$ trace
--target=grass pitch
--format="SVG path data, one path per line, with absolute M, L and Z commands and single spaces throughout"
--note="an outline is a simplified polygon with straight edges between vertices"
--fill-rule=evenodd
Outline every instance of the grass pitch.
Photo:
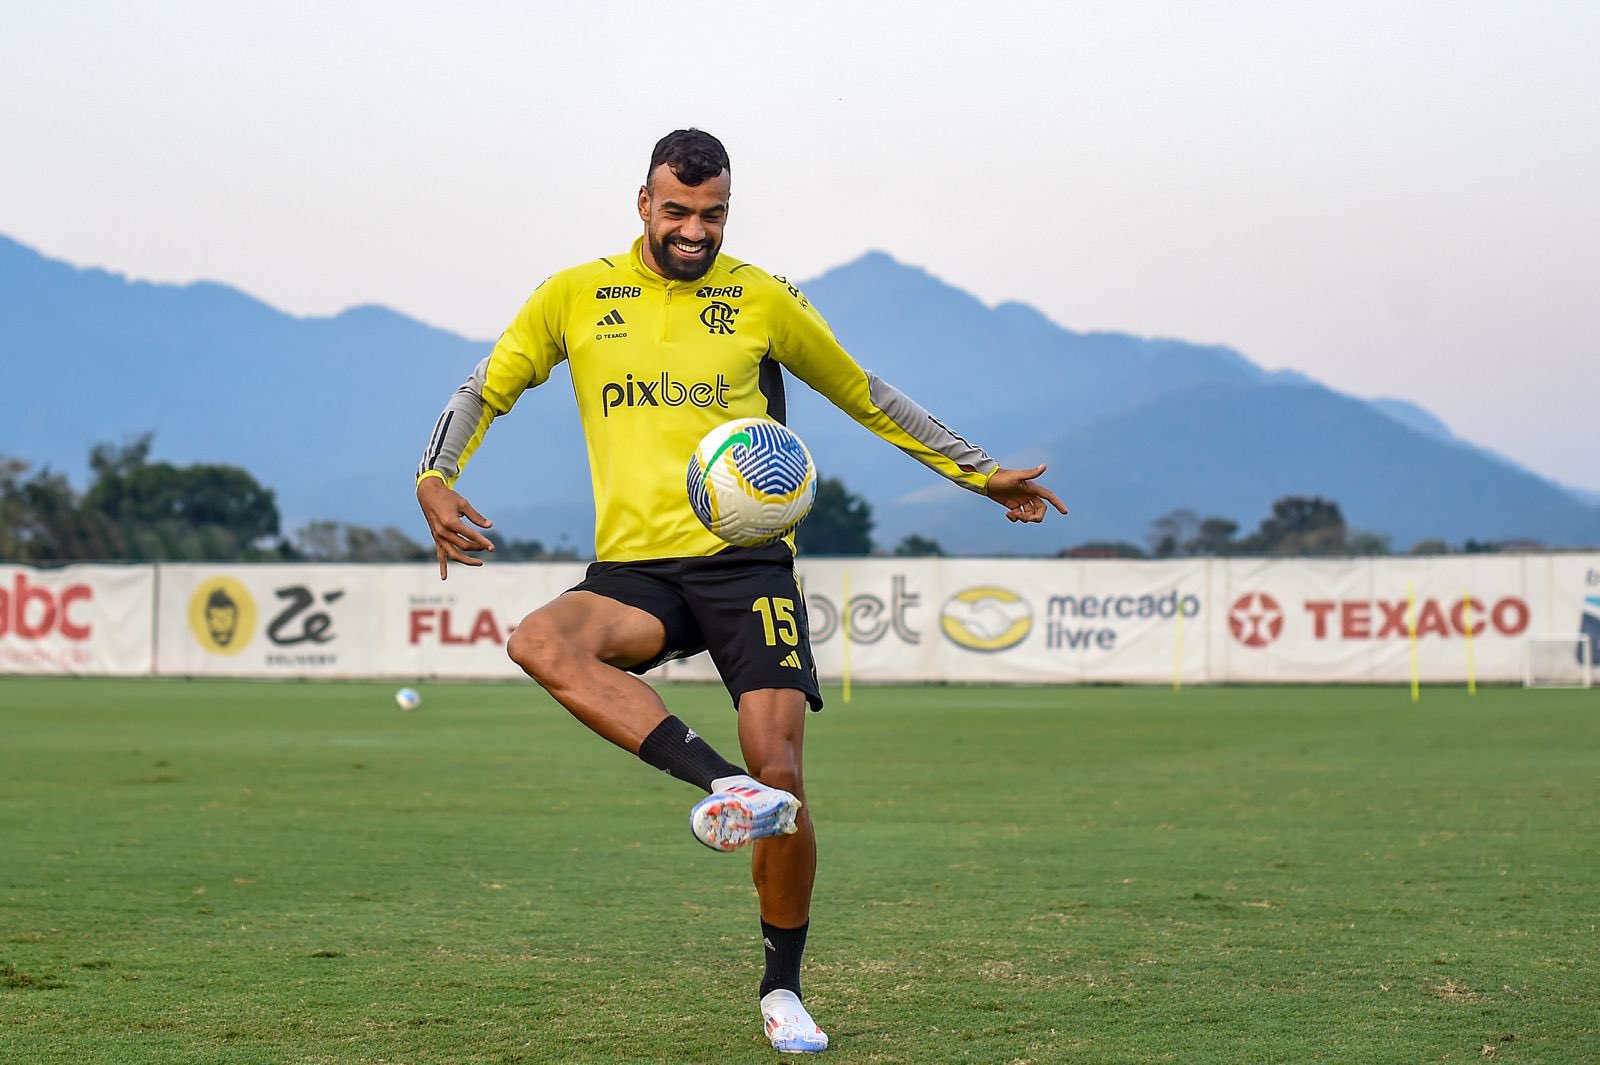
M 867 688 L 810 720 L 807 767 L 822 856 L 805 987 L 838 1063 L 1271 1062 L 1600 1061 L 1600 693 L 1427 690 L 1417 706 L 1399 689 Z M 603 744 L 531 686 L 430 685 L 418 714 L 394 710 L 391 685 L 0 679 L 0 1060 L 11 1062 L 741 1063 L 777 1060 L 760 1035 L 754 995 L 761 957 L 747 859 L 708 852 L 690 839 L 685 813 L 697 794 Z M 669 687 L 673 708 L 731 753 L 734 720 L 720 688 Z

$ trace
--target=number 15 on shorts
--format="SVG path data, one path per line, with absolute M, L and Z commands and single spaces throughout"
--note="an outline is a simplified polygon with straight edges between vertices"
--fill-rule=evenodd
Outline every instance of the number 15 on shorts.
M 783 597 L 759 597 L 752 605 L 752 611 L 760 616 L 767 646 L 777 646 L 779 638 L 789 646 L 798 646 L 798 632 L 795 621 L 795 600 Z

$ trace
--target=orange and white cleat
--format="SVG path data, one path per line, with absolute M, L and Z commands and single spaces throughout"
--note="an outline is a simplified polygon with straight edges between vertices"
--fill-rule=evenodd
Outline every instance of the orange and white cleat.
M 690 818 L 693 835 L 704 845 L 718 851 L 729 852 L 754 840 L 768 836 L 792 834 L 797 831 L 796 817 L 802 804 L 798 798 L 789 792 L 767 786 L 747 775 L 720 778 L 713 782 L 714 792 L 693 807 Z
M 773 990 L 761 999 L 760 1004 L 766 1034 L 775 1050 L 784 1053 L 816 1053 L 826 1050 L 829 1044 L 828 1037 L 817 1025 L 794 992 L 786 990 Z

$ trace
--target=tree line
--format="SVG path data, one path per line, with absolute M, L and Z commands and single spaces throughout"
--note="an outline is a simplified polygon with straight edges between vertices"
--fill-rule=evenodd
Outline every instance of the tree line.
M 63 474 L 47 468 L 35 470 L 21 460 L 0 455 L 0 559 L 38 564 L 92 561 L 395 561 L 431 559 L 431 553 L 396 528 L 376 529 L 329 521 L 313 522 L 285 537 L 274 492 L 240 467 L 202 462 L 185 466 L 150 459 L 152 433 L 123 444 L 98 443 L 89 452 L 90 484 L 79 494 Z
M 1241 535 L 1241 524 L 1222 516 L 1203 516 L 1190 508 L 1178 508 L 1153 520 L 1142 545 L 1121 541 L 1093 541 L 1062 551 L 1063 556 L 1144 558 L 1257 556 L 1296 557 L 1371 556 L 1395 554 L 1389 537 L 1349 526 L 1337 502 L 1317 496 L 1290 495 L 1277 499 L 1254 531 Z M 1410 554 L 1493 553 L 1509 546 L 1537 546 L 1520 544 L 1506 545 L 1468 538 L 1457 550 L 1439 538 L 1427 538 L 1410 547 Z
M 285 536 L 274 492 L 238 466 L 204 463 L 181 466 L 151 459 L 152 433 L 123 444 L 97 443 L 89 453 L 90 483 L 80 494 L 61 473 L 0 455 L 0 560 L 41 564 L 87 561 L 420 561 L 434 558 L 433 549 L 399 529 L 317 519 Z M 1282 556 L 1378 555 L 1391 553 L 1388 538 L 1349 527 L 1336 502 L 1313 496 L 1288 496 L 1278 499 L 1254 531 L 1245 534 L 1234 520 L 1179 508 L 1152 521 L 1143 545 L 1120 541 L 1093 541 L 1060 551 L 1062 556 L 1149 558 L 1245 555 Z M 906 535 L 886 553 L 871 538 L 875 524 L 870 503 L 836 478 L 821 478 L 813 511 L 797 532 L 798 548 L 806 555 L 943 556 L 946 552 L 936 539 L 918 534 Z M 491 531 L 498 560 L 578 560 L 570 547 L 547 548 L 540 540 L 508 538 Z M 1424 540 L 1412 552 L 1438 554 L 1452 550 L 1442 540 Z M 1460 551 L 1496 551 L 1497 545 L 1468 540 Z

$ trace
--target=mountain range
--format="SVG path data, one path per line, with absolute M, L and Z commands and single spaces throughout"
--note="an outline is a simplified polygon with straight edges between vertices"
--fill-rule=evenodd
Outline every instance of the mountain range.
M 1248 532 L 1283 494 L 1318 495 L 1338 501 L 1352 527 L 1388 536 L 1399 549 L 1422 539 L 1533 540 L 1553 546 L 1600 545 L 1600 504 L 1458 437 L 1424 408 L 1406 400 L 1351 398 L 1294 372 L 1268 372 L 1228 347 L 1064 328 L 1021 302 L 992 306 L 882 252 L 872 252 L 800 285 L 856 359 L 1008 465 L 1048 462 L 1047 480 L 1073 511 L 1029 528 L 1006 523 L 996 507 L 944 482 L 872 437 L 797 380 L 789 379 L 790 422 L 808 443 L 824 476 L 835 476 L 874 505 L 876 542 L 887 547 L 918 532 L 961 554 L 1049 554 L 1086 540 L 1142 540 L 1153 519 L 1178 507 L 1234 519 Z M 12 403 L 0 452 L 65 472 L 82 486 L 91 445 L 155 431 L 154 457 L 174 462 L 223 462 L 241 466 L 276 491 L 288 531 L 314 518 L 397 526 L 422 539 L 411 474 L 442 403 L 491 346 L 372 305 L 328 317 L 293 317 L 222 283 L 156 284 L 57 260 L 0 236 L 0 356 Z M 459 485 L 504 535 L 590 551 L 593 529 L 585 453 L 565 370 L 498 421 Z

